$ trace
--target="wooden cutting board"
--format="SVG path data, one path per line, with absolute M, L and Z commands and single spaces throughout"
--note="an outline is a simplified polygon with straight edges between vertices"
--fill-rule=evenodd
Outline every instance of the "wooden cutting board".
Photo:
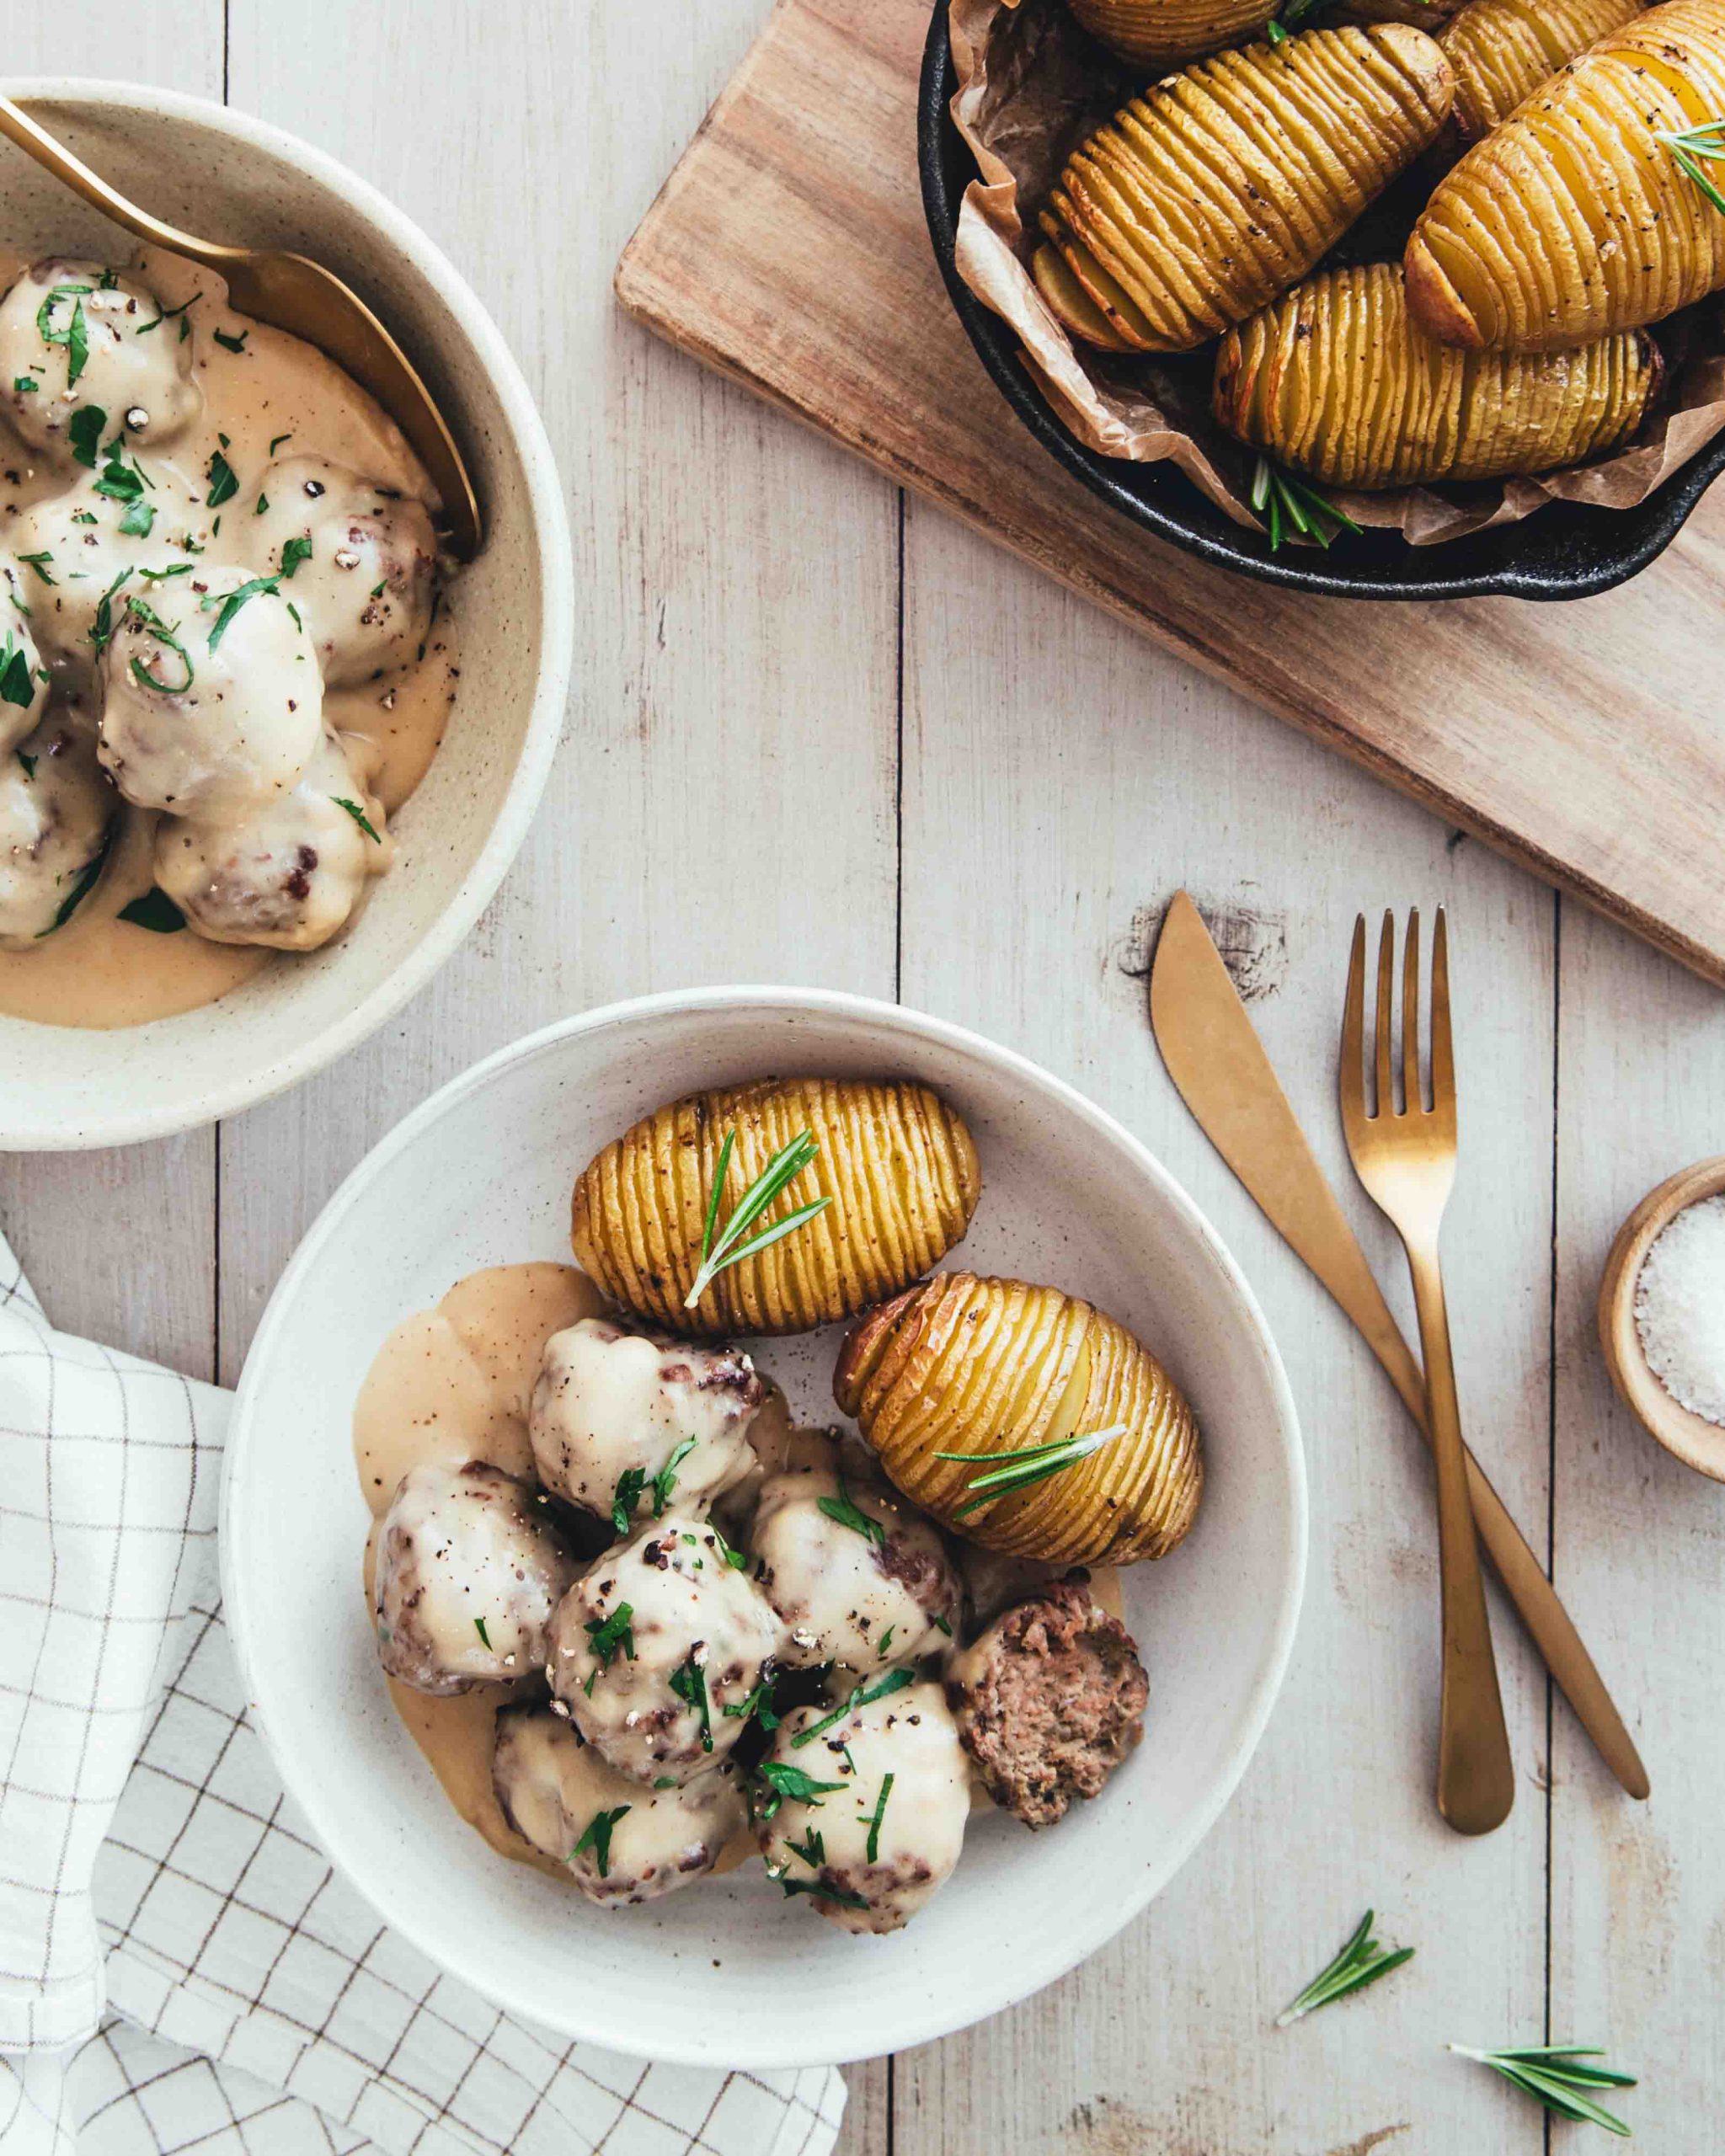
M 1151 538 L 1095 500 L 1033 442 L 984 373 L 946 299 L 923 223 L 916 164 L 915 93 L 929 0 L 782 0 L 624 253 L 616 285 L 623 306 L 656 332 L 822 430 L 1081 593 L 1716 981 L 1725 978 L 1725 486 L 1702 502 L 1679 542 L 1648 572 L 1616 592 L 1564 606 L 1504 600 L 1376 605 L 1310 598 L 1215 570 Z

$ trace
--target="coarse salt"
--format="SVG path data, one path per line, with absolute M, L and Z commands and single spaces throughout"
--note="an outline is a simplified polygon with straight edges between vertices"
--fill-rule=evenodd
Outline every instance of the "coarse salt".
M 1637 1277 L 1634 1307 L 1637 1331 L 1649 1365 L 1668 1392 L 1682 1406 L 1711 1422 L 1725 1426 L 1725 1195 L 1696 1202 L 1682 1209 L 1653 1242 Z

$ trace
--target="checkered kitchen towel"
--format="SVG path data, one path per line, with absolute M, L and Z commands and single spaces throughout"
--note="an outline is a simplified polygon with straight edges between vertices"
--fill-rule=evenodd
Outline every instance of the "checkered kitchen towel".
M 834 2069 L 751 2076 L 652 2066 L 574 2045 L 499 2014 L 397 1939 L 333 1873 L 288 1803 L 245 1715 L 216 1601 L 214 1510 L 227 1395 L 52 1330 L 0 1238 L 0 2145 L 12 2156 L 158 2156 L 195 2148 L 211 2156 L 302 2156 L 378 2150 L 388 2156 L 828 2156 L 843 2111 L 844 2085 Z

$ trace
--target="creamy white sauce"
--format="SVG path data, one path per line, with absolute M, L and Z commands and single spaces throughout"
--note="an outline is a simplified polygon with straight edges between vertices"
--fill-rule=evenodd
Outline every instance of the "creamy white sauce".
M 135 568 L 131 584 L 173 620 L 198 563 L 254 577 L 279 569 L 284 537 L 297 529 L 292 507 L 266 494 L 268 473 L 300 458 L 317 458 L 435 510 L 435 491 L 400 433 L 366 393 L 312 345 L 235 313 L 218 276 L 152 248 L 139 253 L 135 272 L 165 312 L 149 346 L 133 338 L 131 352 L 159 364 L 160 339 L 190 357 L 189 391 L 174 400 L 169 439 L 152 447 L 149 424 L 124 440 L 126 461 L 147 474 L 153 524 L 147 536 L 121 533 L 117 502 L 96 490 L 107 456 L 99 451 L 96 471 L 69 461 L 65 440 L 29 419 L 45 446 L 29 446 L 9 422 L 0 422 L 0 555 L 45 552 L 47 560 L 17 564 L 13 593 L 32 611 L 24 617 L 0 589 L 0 613 L 33 632 L 54 683 L 54 710 L 93 726 L 97 690 L 78 644 L 116 565 Z M 121 802 L 104 872 L 67 922 L 28 950 L 0 952 L 0 1011 L 47 1023 L 109 1027 L 140 1023 L 213 1001 L 275 960 L 271 949 L 211 942 L 192 930 L 163 935 L 116 917 L 152 888 L 156 811 Z M 378 677 L 323 689 L 322 719 L 339 734 L 361 792 L 393 814 L 425 773 L 446 723 L 459 669 L 453 626 L 441 604 L 422 647 L 379 629 L 378 657 L 409 662 Z M 307 628 L 328 675 L 343 680 L 344 666 L 330 663 L 316 616 L 343 573 L 312 556 L 280 588 L 286 600 L 302 576 Z M 109 351 L 94 332 L 84 388 L 114 382 L 115 401 L 127 393 L 122 347 Z M 212 461 L 219 453 L 234 477 L 234 492 L 216 507 L 211 504 Z M 0 249 L 0 286 L 12 286 L 29 262 L 14 250 Z M 365 553 L 348 570 L 355 594 L 377 564 Z M 13 376 L 0 384 L 0 409 L 22 410 Z M 189 574 L 148 584 L 140 571 L 184 564 Z M 262 613 L 244 629 L 254 640 L 265 632 Z M 102 440 L 113 440 L 123 415 L 114 412 Z

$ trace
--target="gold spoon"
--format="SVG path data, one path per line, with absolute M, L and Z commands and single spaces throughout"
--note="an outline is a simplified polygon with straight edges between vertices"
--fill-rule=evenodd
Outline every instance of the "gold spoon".
M 236 311 L 312 342 L 371 393 L 399 426 L 438 490 L 451 552 L 462 559 L 472 559 L 481 545 L 482 520 L 474 487 L 449 428 L 416 370 L 371 311 L 334 274 L 300 254 L 218 244 L 179 231 L 136 207 L 87 167 L 11 100 L 0 96 L 0 132 L 111 220 L 148 243 L 200 264 L 222 276 Z

